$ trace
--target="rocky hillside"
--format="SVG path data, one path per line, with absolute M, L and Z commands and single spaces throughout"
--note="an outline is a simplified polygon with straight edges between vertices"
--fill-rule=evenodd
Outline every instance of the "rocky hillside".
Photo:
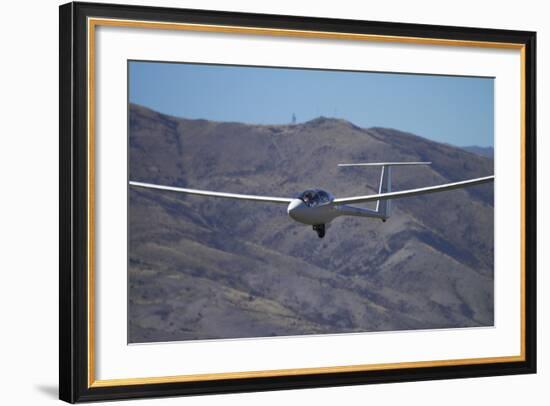
M 493 184 L 394 201 L 393 216 L 385 223 L 372 219 L 341 217 L 333 222 L 322 240 L 310 228 L 288 219 L 285 205 L 228 200 L 133 188 L 129 191 L 129 343 L 142 342 L 415 329 L 493 325 Z M 174 118 L 131 104 L 129 122 L 129 175 L 131 180 L 211 190 L 290 197 L 308 188 L 322 188 L 342 197 L 376 192 L 379 168 L 337 168 L 340 162 L 432 161 L 430 166 L 394 168 L 394 190 L 432 185 L 493 174 L 493 160 L 400 131 L 383 128 L 362 129 L 344 120 L 320 118 L 298 125 L 255 125 Z
M 468 151 L 484 157 L 487 157 L 493 159 L 494 157 L 494 148 L 492 147 L 469 146 L 468 146 L 462 148 Z

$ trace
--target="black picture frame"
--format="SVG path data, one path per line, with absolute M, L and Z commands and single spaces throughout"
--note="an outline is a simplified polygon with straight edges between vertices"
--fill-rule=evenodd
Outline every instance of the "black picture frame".
M 536 36 L 534 32 L 334 19 L 135 6 L 85 3 L 68 3 L 60 7 L 59 47 L 60 51 L 60 99 L 59 112 L 60 134 L 60 153 L 59 170 L 60 190 L 59 315 L 60 319 L 59 336 L 59 398 L 68 402 L 76 402 L 151 397 L 242 392 L 443 379 L 536 373 Z M 90 361 L 88 347 L 89 333 L 88 304 L 90 289 L 87 273 L 88 261 L 88 207 L 90 200 L 87 185 L 87 128 L 88 124 L 87 89 L 87 21 L 88 17 L 179 23 L 187 23 L 335 33 L 345 33 L 446 40 L 518 44 L 524 52 L 524 197 L 524 270 L 524 360 L 508 362 L 405 368 L 394 369 L 245 378 L 233 378 L 202 381 L 152 383 L 110 386 L 92 386 L 89 377 Z

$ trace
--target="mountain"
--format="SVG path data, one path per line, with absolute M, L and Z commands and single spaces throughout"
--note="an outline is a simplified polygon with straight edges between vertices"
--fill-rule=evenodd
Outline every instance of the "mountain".
M 128 291 L 129 343 L 182 340 L 484 326 L 493 325 L 493 214 L 493 184 L 396 200 L 392 216 L 386 223 L 373 219 L 345 217 L 335 219 L 322 240 L 308 227 L 290 220 L 283 205 L 191 196 L 170 192 L 136 188 L 129 189 L 129 248 Z M 136 105 L 129 105 L 129 176 L 131 180 L 219 191 L 290 197 L 308 188 L 322 188 L 338 196 L 362 195 L 376 192 L 380 168 L 337 168 L 341 162 L 432 161 L 432 166 L 393 168 L 394 190 L 433 185 L 493 174 L 493 161 L 452 146 L 437 143 L 418 136 L 386 128 L 360 128 L 344 120 L 321 117 L 299 125 L 257 125 L 176 118 Z
M 469 146 L 468 146 L 462 147 L 465 150 L 481 156 L 486 157 L 493 159 L 494 157 L 494 148 L 492 147 Z

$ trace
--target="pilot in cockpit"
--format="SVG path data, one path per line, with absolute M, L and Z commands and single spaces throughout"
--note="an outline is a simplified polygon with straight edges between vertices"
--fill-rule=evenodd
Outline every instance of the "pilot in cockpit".
M 303 194 L 303 200 L 306 205 L 311 207 L 314 203 L 314 193 L 310 191 L 308 191 Z

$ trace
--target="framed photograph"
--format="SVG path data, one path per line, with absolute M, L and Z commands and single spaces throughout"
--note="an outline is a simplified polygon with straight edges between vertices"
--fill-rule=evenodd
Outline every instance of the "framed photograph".
M 60 7 L 60 399 L 69 402 L 300 388 L 528 373 L 536 372 L 536 269 L 535 32 L 531 32 L 84 3 L 70 3 Z

